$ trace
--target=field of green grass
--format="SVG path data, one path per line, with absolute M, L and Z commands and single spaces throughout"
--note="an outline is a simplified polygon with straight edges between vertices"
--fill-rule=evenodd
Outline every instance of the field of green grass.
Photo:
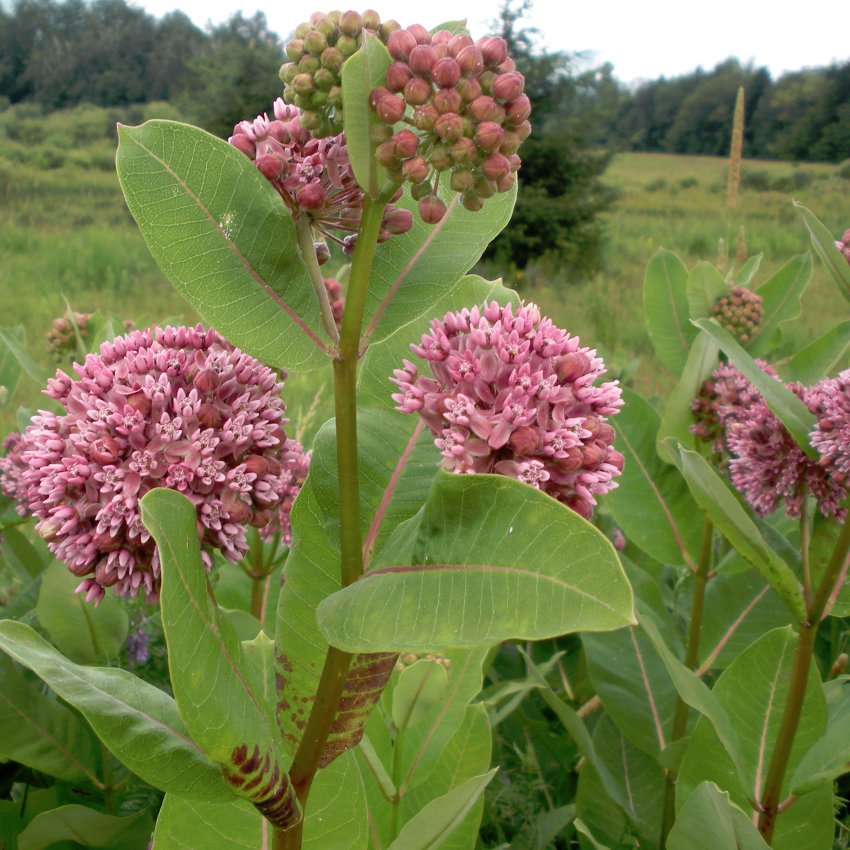
M 644 265 L 660 246 L 678 252 L 689 266 L 701 260 L 716 262 L 721 238 L 734 262 L 739 229 L 743 227 L 748 254 L 765 253 L 758 282 L 793 255 L 808 249 L 808 237 L 792 204 L 793 197 L 813 210 L 836 235 L 850 225 L 850 168 L 837 166 L 744 161 L 738 205 L 731 213 L 726 204 L 726 163 L 723 159 L 649 154 L 621 154 L 613 162 L 604 178 L 620 195 L 606 219 L 607 236 L 600 273 L 588 281 L 569 280 L 554 263 L 545 261 L 517 273 L 490 267 L 480 270 L 491 277 L 501 275 L 560 324 L 603 351 L 611 368 L 645 392 L 661 393 L 672 377 L 655 364 L 641 318 L 641 288 Z M 197 318 L 160 273 L 125 207 L 114 171 L 115 122 L 136 123 L 151 117 L 175 117 L 165 103 L 124 112 L 86 107 L 46 116 L 31 106 L 11 108 L 0 114 L 0 325 L 24 327 L 32 355 L 42 366 L 51 366 L 43 344 L 52 319 L 65 311 L 65 299 L 78 311 L 104 311 L 142 326 L 171 319 L 193 321 Z M 804 314 L 791 339 L 801 343 L 829 326 L 843 300 L 818 266 L 804 300 Z M 330 395 L 313 376 L 292 376 L 288 390 L 290 414 L 295 423 L 313 406 L 312 427 L 322 421 L 330 406 Z M 0 413 L 0 432 L 11 430 L 16 405 L 37 406 L 37 383 L 25 379 L 14 399 Z

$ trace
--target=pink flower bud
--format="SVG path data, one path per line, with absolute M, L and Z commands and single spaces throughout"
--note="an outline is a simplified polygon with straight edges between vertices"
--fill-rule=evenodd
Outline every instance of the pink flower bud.
M 445 141 L 452 142 L 460 138 L 463 134 L 463 123 L 459 115 L 452 113 L 447 113 L 439 116 L 434 125 L 434 131 L 439 137 Z
M 430 169 L 424 158 L 420 156 L 409 159 L 402 165 L 402 173 L 406 180 L 412 183 L 417 184 L 421 183 L 427 179 Z
M 412 106 L 419 106 L 426 103 L 431 96 L 433 90 L 430 82 L 420 77 L 413 77 L 404 85 L 404 95 L 406 102 Z
M 516 69 L 516 63 L 512 58 L 508 57 L 498 66 L 498 73 L 505 73 L 514 72 Z
M 405 129 L 396 133 L 392 139 L 394 146 L 396 156 L 400 159 L 406 159 L 413 156 L 417 151 L 419 144 L 419 139 L 412 131 Z
M 510 164 L 507 158 L 503 155 L 499 153 L 490 153 L 484 160 L 482 164 L 482 171 L 485 177 L 490 180 L 497 181 L 510 173 Z
M 473 44 L 468 44 L 461 49 L 455 56 L 463 74 L 469 76 L 479 75 L 484 68 L 484 62 L 483 55 L 480 49 Z
M 385 213 L 382 226 L 393 235 L 400 235 L 410 230 L 413 224 L 413 219 L 412 214 L 409 210 L 401 208 L 394 208 Z
M 524 76 L 516 71 L 498 75 L 493 83 L 492 89 L 493 97 L 502 102 L 512 101 L 518 98 L 523 94 L 524 82 Z
M 388 92 L 375 103 L 375 110 L 379 118 L 386 124 L 393 124 L 399 121 L 404 116 L 406 105 L 402 99 Z
M 542 440 L 538 428 L 527 426 L 522 426 L 513 431 L 509 439 L 508 444 L 517 455 L 526 456 L 536 453 L 542 445 Z
M 455 88 L 464 102 L 470 103 L 483 94 L 480 82 L 474 77 L 462 77 Z
M 457 57 L 463 49 L 470 46 L 474 46 L 474 42 L 470 36 L 463 34 L 456 34 L 447 43 L 448 52 L 451 57 Z
M 497 123 L 490 121 L 485 121 L 478 126 L 475 133 L 475 142 L 479 148 L 485 151 L 497 151 L 500 145 L 504 134 L 503 128 Z
M 391 140 L 378 145 L 376 152 L 376 157 L 381 164 L 386 167 L 393 167 L 398 165 L 398 159 L 394 142 Z
M 442 88 L 435 93 L 432 102 L 439 113 L 459 112 L 462 105 L 462 100 L 460 95 L 456 89 L 452 88 Z
M 255 475 L 259 478 L 263 477 L 269 471 L 269 465 L 266 459 L 259 455 L 251 454 L 246 457 L 243 462 L 245 465 L 247 472 Z
M 510 155 L 516 153 L 520 146 L 521 140 L 515 131 L 505 131 L 499 148 L 499 152 L 506 155 Z
M 452 172 L 450 183 L 452 190 L 458 192 L 464 192 L 473 188 L 475 181 L 475 177 L 469 169 L 457 169 Z
M 471 212 L 478 212 L 483 206 L 483 202 L 474 191 L 466 191 L 461 197 L 461 202 L 465 209 Z
M 282 158 L 274 154 L 262 154 L 256 158 L 255 162 L 258 169 L 268 180 L 273 181 L 277 180 L 281 175 L 285 168 L 285 163 Z
M 468 164 L 474 161 L 477 156 L 477 150 L 474 140 L 464 136 L 453 143 L 450 150 L 452 158 L 457 164 Z
M 330 258 L 330 251 L 328 245 L 324 242 L 314 242 L 314 247 L 318 264 L 321 266 L 328 262 Z
M 241 133 L 231 136 L 228 140 L 229 144 L 239 150 L 253 160 L 256 153 L 256 147 L 254 142 L 247 136 Z
M 484 37 L 477 42 L 477 46 L 481 49 L 484 60 L 487 66 L 491 67 L 500 65 L 507 57 L 507 46 L 505 40 L 499 37 Z
M 320 183 L 314 182 L 302 186 L 296 193 L 296 199 L 298 204 L 305 209 L 317 209 L 321 208 L 325 201 L 325 191 Z
M 387 48 L 391 56 L 396 60 L 405 61 L 407 60 L 411 52 L 418 43 L 412 33 L 405 29 L 400 29 L 390 34 L 387 44 Z
M 431 78 L 438 87 L 443 88 L 450 88 L 456 85 L 460 78 L 461 71 L 458 63 L 454 58 L 446 57 L 436 61 L 431 70 Z
M 411 50 L 408 61 L 410 67 L 414 74 L 426 75 L 430 76 L 431 70 L 437 61 L 434 51 L 431 46 L 421 43 Z
M 375 10 L 367 9 L 361 14 L 362 27 L 376 32 L 381 26 L 381 20 L 379 14 Z
M 351 37 L 356 37 L 360 32 L 363 26 L 362 17 L 355 11 L 349 10 L 342 13 L 339 18 L 339 27 L 342 33 Z
M 410 33 L 415 39 L 418 45 L 429 45 L 433 42 L 431 36 L 428 30 L 423 26 L 419 24 L 413 24 L 407 28 Z
M 470 116 L 475 122 L 495 121 L 500 122 L 504 114 L 503 108 L 498 105 L 493 98 L 487 95 L 481 95 L 471 102 L 469 109 Z
M 518 125 L 527 120 L 531 113 L 531 104 L 529 99 L 525 94 L 507 103 L 505 107 L 507 120 L 513 124 Z
M 515 175 L 512 172 L 501 177 L 496 180 L 496 187 L 499 192 L 507 192 L 513 187 L 516 181 Z
M 419 203 L 419 212 L 422 219 L 425 223 L 431 224 L 435 224 L 442 220 L 446 212 L 446 207 L 442 200 L 434 195 L 422 199 Z
M 431 103 L 426 103 L 413 110 L 412 118 L 414 125 L 418 129 L 425 132 L 432 130 L 436 121 L 439 116 L 437 109 Z
M 387 88 L 391 92 L 397 93 L 404 90 L 406 84 L 412 77 L 412 73 L 408 65 L 402 62 L 393 62 L 387 70 L 386 79 Z

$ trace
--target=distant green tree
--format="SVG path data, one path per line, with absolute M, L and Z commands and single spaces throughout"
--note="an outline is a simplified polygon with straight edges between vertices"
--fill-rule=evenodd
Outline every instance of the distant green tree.
M 252 18 L 246 18 L 239 12 L 225 23 L 210 30 L 205 44 L 195 57 L 187 61 L 186 87 L 177 98 L 178 104 L 189 120 L 222 137 L 230 135 L 234 123 L 271 110 L 274 99 L 280 95 L 282 86 L 277 75 L 285 55 L 280 37 L 269 30 L 264 14 L 258 11 Z
M 526 79 L 526 91 L 533 104 L 531 137 L 524 143 L 519 177 L 522 187 L 510 224 L 488 249 L 487 255 L 501 264 L 510 263 L 522 269 L 531 261 L 544 255 L 554 257 L 567 272 L 578 276 L 590 274 L 597 268 L 603 231 L 600 213 L 609 206 L 614 196 L 599 179 L 610 161 L 610 152 L 592 144 L 601 137 L 599 115 L 593 103 L 604 94 L 608 105 L 612 96 L 610 72 L 574 74 L 575 57 L 563 51 L 553 52 L 537 49 L 534 29 L 520 27 L 521 20 L 530 8 L 530 0 L 505 0 L 496 23 L 498 33 L 508 41 L 509 52 Z

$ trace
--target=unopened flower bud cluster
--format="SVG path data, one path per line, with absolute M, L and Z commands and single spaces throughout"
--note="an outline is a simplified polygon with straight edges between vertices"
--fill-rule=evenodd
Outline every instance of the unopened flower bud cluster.
M 410 652 L 400 655 L 395 665 L 395 669 L 400 672 L 417 662 L 421 660 L 429 661 L 438 665 L 448 672 L 451 670 L 452 664 L 451 659 L 439 653 L 417 653 Z
M 273 107 L 274 120 L 263 114 L 252 121 L 244 120 L 235 125 L 229 143 L 248 156 L 278 192 L 294 217 L 306 215 L 316 230 L 349 250 L 353 249 L 355 237 L 360 223 L 364 193 L 357 183 L 350 162 L 343 134 L 317 139 L 303 126 L 298 108 L 286 105 L 279 97 Z M 383 242 L 392 235 L 404 233 L 412 227 L 412 214 L 407 210 L 390 205 L 385 210 L 379 238 Z M 317 259 L 321 259 L 322 248 L 317 246 Z M 343 238 L 336 234 L 340 231 L 349 235 Z M 400 190 L 393 200 L 400 196 Z
M 15 440 L 1 466 L 3 489 L 39 519 L 36 527 L 52 552 L 83 580 L 78 589 L 97 602 L 111 586 L 119 596 L 143 594 L 155 600 L 159 589 L 160 566 L 155 544 L 141 521 L 140 500 L 153 487 L 170 487 L 184 494 L 195 506 L 203 559 L 211 567 L 211 550 L 219 550 L 227 558 L 237 562 L 246 552 L 246 525 L 264 526 L 276 511 L 284 485 L 280 472 L 292 447 L 283 430 L 285 408 L 279 395 L 282 385 L 273 371 L 231 346 L 215 332 L 198 326 L 135 331 L 106 344 L 75 367 L 77 381 L 59 370 L 45 393 L 63 405 L 64 414 L 40 411 L 23 436 Z
M 372 9 L 360 13 L 353 11 L 322 13 L 314 13 L 308 22 L 300 24 L 295 30 L 294 37 L 285 47 L 288 60 L 280 69 L 280 77 L 284 85 L 284 100 L 302 109 L 302 125 L 317 137 L 340 134 L 343 129 L 342 66 L 362 45 L 364 31 L 370 32 L 386 43 L 391 33 L 401 27 L 396 21 L 381 22 L 380 16 Z
M 622 405 L 618 382 L 594 383 L 606 372 L 601 358 L 542 315 L 534 304 L 501 307 L 495 302 L 482 307 L 452 312 L 432 321 L 430 332 L 410 348 L 429 365 L 432 376 L 421 374 L 415 364 L 407 360 L 391 379 L 401 390 L 392 396 L 402 412 L 420 414 L 434 435 L 446 469 L 460 473 L 494 473 L 508 475 L 547 493 L 586 518 L 590 516 L 597 496 L 614 488 L 623 466 L 623 456 L 612 447 L 615 432 L 606 419 Z
M 712 314 L 723 327 L 743 343 L 750 342 L 761 323 L 764 315 L 763 300 L 759 294 L 745 287 L 736 286 L 727 294 L 722 295 L 714 305 Z
M 487 198 L 512 188 L 521 162 L 517 152 L 523 140 L 529 135 L 531 104 L 524 92 L 524 77 L 516 69 L 502 37 L 483 37 L 475 43 L 469 35 L 440 30 L 432 36 L 423 26 L 415 25 L 392 32 L 386 45 L 393 61 L 386 74 L 386 85 L 372 91 L 369 102 L 384 126 L 378 127 L 374 140 L 378 142 L 377 157 L 395 181 L 410 183 L 423 220 L 434 224 L 445 215 L 445 205 L 436 193 L 440 181 L 445 179 L 467 209 L 476 212 Z M 396 131 L 399 121 L 409 126 Z
M 51 328 L 46 335 L 47 345 L 47 350 L 54 361 L 60 362 L 69 357 L 74 357 L 78 352 L 78 335 L 84 344 L 87 340 L 89 335 L 89 321 L 92 317 L 92 313 L 83 313 L 74 311 L 52 320 Z

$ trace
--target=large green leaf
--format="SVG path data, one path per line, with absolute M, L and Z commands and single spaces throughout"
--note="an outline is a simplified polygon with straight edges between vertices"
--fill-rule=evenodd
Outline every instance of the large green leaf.
M 787 608 L 758 572 L 751 570 L 740 556 L 734 555 L 734 569 L 720 569 L 707 586 L 699 644 L 700 674 L 712 669 L 723 669 L 760 636 L 770 630 L 789 624 L 793 620 Z
M 609 774 L 618 782 L 620 789 L 620 799 L 626 801 L 627 806 L 624 812 L 640 834 L 648 840 L 650 846 L 656 846 L 661 822 L 665 788 L 665 773 L 656 760 L 633 745 L 607 715 L 602 716 L 594 728 L 593 741 L 597 762 L 605 765 Z
M 841 534 L 842 528 L 833 517 L 825 517 L 818 511 L 813 518 L 809 550 L 810 565 L 813 587 L 818 587 L 828 567 Z M 838 592 L 831 595 L 824 614 L 835 617 L 850 617 L 850 580 L 848 573 L 847 561 L 845 560 L 843 572 L 838 578 L 840 582 Z
M 695 423 L 691 405 L 698 394 L 703 382 L 709 378 L 718 363 L 718 347 L 708 336 L 701 334 L 694 340 L 681 376 L 668 396 L 656 436 L 656 448 L 662 459 L 669 463 L 676 463 L 676 458 L 664 441 L 671 437 L 684 445 L 692 445 L 696 440 L 689 428 Z
M 402 734 L 423 720 L 434 706 L 443 704 L 448 687 L 448 675 L 444 667 L 436 661 L 424 658 L 415 662 L 401 671 L 392 693 L 392 717 L 397 733 Z
M 624 406 L 612 422 L 616 432 L 615 445 L 626 457 L 618 488 L 605 495 L 604 500 L 627 539 L 659 562 L 674 565 L 695 563 L 701 542 L 703 521 L 679 472 L 675 467 L 662 462 L 656 450 L 656 437 L 661 423 L 657 412 L 634 391 L 623 389 Z
M 461 725 L 449 739 L 432 770 L 425 773 L 426 778 L 405 793 L 401 802 L 401 821 L 406 824 L 432 800 L 439 798 L 476 776 L 486 772 L 490 763 L 492 745 L 490 728 L 486 710 L 481 704 L 466 707 Z M 479 799 L 460 820 L 449 835 L 440 846 L 444 850 L 466 850 L 475 843 L 482 814 L 483 799 Z
M 801 448 L 812 457 L 817 458 L 817 452 L 810 446 L 809 435 L 815 427 L 815 417 L 797 396 L 781 382 L 764 372 L 728 332 L 713 320 L 700 319 L 693 323 L 713 339 L 747 380 L 758 389 L 767 405 L 778 418 Z
M 828 716 L 826 733 L 802 757 L 791 778 L 791 792 L 796 795 L 803 794 L 825 784 L 831 784 L 833 779 L 846 773 L 850 768 L 850 689 L 847 676 L 826 683 L 825 689 L 827 700 Z
M 792 258 L 758 288 L 757 292 L 763 299 L 764 314 L 761 323 L 753 332 L 751 342 L 746 346 L 753 357 L 763 356 L 773 350 L 781 339 L 782 325 L 799 317 L 802 311 L 801 297 L 811 279 L 813 269 L 811 255 L 806 253 Z
M 327 641 L 347 651 L 437 650 L 445 646 L 480 646 L 509 638 L 540 639 L 574 631 L 614 629 L 629 623 L 633 618 L 631 589 L 611 544 L 590 524 L 546 494 L 503 476 L 456 475 L 440 471 L 423 509 L 394 535 L 375 560 L 371 569 L 358 581 L 325 599 L 316 610 L 317 621 Z
M 161 790 L 174 791 L 190 798 L 218 801 L 232 797 L 219 771 L 189 737 L 174 700 L 161 690 L 118 668 L 97 668 L 75 664 L 63 656 L 28 626 L 20 622 L 2 621 L 0 625 L 0 648 L 33 671 L 61 697 L 80 711 L 103 742 L 116 757 L 143 779 Z
M 192 737 L 215 763 L 219 764 L 235 793 L 258 805 L 270 820 L 282 828 L 300 818 L 299 806 L 279 750 L 273 718 L 273 705 L 247 676 L 248 667 L 240 641 L 229 621 L 218 613 L 200 556 L 195 507 L 181 494 L 171 489 L 154 489 L 141 500 L 142 519 L 155 541 L 162 566 L 161 610 L 173 690 L 180 712 Z
M 13 760 L 62 780 L 78 782 L 85 779 L 96 782 L 101 759 L 96 739 L 80 717 L 55 699 L 33 687 L 7 657 L 0 655 L 0 760 Z M 0 627 L 8 625 L 26 627 L 12 621 L 0 621 Z
M 630 741 L 644 752 L 656 757 L 669 743 L 670 726 L 675 709 L 677 694 L 665 666 L 642 631 L 634 626 L 613 632 L 600 634 L 586 634 L 582 636 L 591 682 L 609 716 Z
M 712 781 L 729 794 L 733 803 L 745 811 L 752 811 L 751 801 L 761 799 L 789 689 L 797 639 L 788 627 L 769 632 L 746 650 L 720 675 L 712 691 L 713 697 L 728 713 L 738 733 L 737 757 L 744 770 L 743 776 L 736 775 L 728 755 L 708 723 L 702 717 L 697 723 L 678 773 L 677 806 L 680 810 L 701 782 Z M 785 812 L 778 816 L 772 845 L 775 850 L 828 850 L 832 845 L 831 788 L 826 787 L 801 797 Z M 809 675 L 802 712 L 780 798 L 784 799 L 789 792 L 791 775 L 804 754 L 823 735 L 826 718 L 825 700 L 817 672 L 813 666 Z
M 0 546 L 3 556 L 18 572 L 26 582 L 42 573 L 46 559 L 19 528 L 13 526 L 3 529 Z M 52 561 L 52 554 L 48 558 Z
M 392 61 L 386 48 L 377 36 L 364 29 L 361 48 L 344 63 L 342 70 L 342 84 L 345 138 L 349 157 L 357 182 L 364 191 L 376 198 L 386 179 L 386 172 L 378 163 L 374 154 L 375 146 L 371 139 L 370 130 L 382 123 L 376 114 L 369 106 L 369 95 L 374 88 L 385 85 L 386 72 Z
M 462 824 L 483 793 L 485 788 L 497 771 L 495 768 L 487 773 L 468 779 L 441 796 L 430 801 L 403 826 L 397 838 L 393 841 L 387 850 L 435 850 L 443 845 L 454 830 Z
M 835 238 L 812 212 L 802 205 L 795 201 L 794 204 L 800 214 L 809 233 L 816 251 L 836 283 L 839 289 L 846 299 L 850 301 L 850 265 L 835 245 Z
M 107 662 L 116 659 L 123 646 L 129 631 L 129 618 L 124 608 L 116 598 L 110 595 L 106 596 L 97 607 L 85 601 L 84 597 L 74 591 L 80 581 L 79 577 L 72 574 L 62 562 L 54 561 L 44 573 L 36 607 L 36 616 L 56 646 L 60 647 L 64 655 L 77 662 L 94 664 Z
M 145 810 L 124 816 L 106 814 L 81 805 L 66 805 L 37 815 L 18 836 L 18 850 L 46 850 L 61 841 L 70 841 L 89 848 L 102 848 L 106 850 L 140 850 L 147 846 L 153 826 L 149 811 Z
M 486 201 L 479 212 L 470 212 L 461 205 L 459 195 L 451 190 L 444 179 L 438 193 L 447 206 L 447 213 L 435 226 L 424 223 L 418 213 L 417 203 L 406 192 L 396 204 L 412 210 L 414 223 L 410 231 L 378 245 L 367 298 L 364 325 L 366 340 L 376 341 L 383 339 L 441 301 L 447 291 L 455 285 L 479 259 L 487 246 L 510 220 L 516 197 L 516 187 L 505 193 L 498 193 Z
M 689 323 L 688 284 L 688 271 L 680 259 L 671 251 L 661 250 L 654 254 L 647 265 L 644 278 L 643 295 L 644 314 L 648 332 L 656 353 L 663 364 L 674 373 L 680 373 L 684 367 L 691 344 L 696 335 Z
M 156 120 L 134 128 L 119 126 L 118 175 L 128 204 L 155 259 L 177 289 L 209 323 L 234 344 L 269 364 L 293 369 L 315 367 L 325 361 L 326 342 L 321 327 L 316 299 L 304 266 L 298 254 L 293 221 L 278 194 L 242 152 L 201 130 L 175 122 Z
M 679 446 L 679 453 L 682 472 L 698 505 L 741 555 L 747 559 L 761 573 L 799 622 L 805 621 L 806 609 L 801 587 L 792 569 L 769 547 L 756 526 L 729 488 L 702 456 Z
M 729 287 L 724 278 L 714 265 L 704 261 L 697 264 L 689 273 L 687 283 L 687 294 L 690 319 L 711 317 L 716 301 L 723 295 L 729 293 Z
M 850 321 L 844 321 L 832 328 L 823 335 L 797 352 L 787 363 L 789 379 L 809 385 L 817 383 L 824 377 L 829 375 L 839 366 L 845 362 L 847 353 L 850 348 Z
M 746 813 L 731 802 L 728 794 L 722 791 L 712 782 L 707 781 L 700 784 L 691 794 L 682 808 L 668 837 L 667 850 L 770 850 Z
M 197 850 L 201 847 L 208 847 L 212 850 L 272 850 L 272 828 L 270 823 L 245 801 L 235 799 L 228 803 L 213 803 L 188 800 L 176 794 L 168 793 L 157 820 L 153 850 Z M 362 783 L 350 752 L 318 773 L 312 786 L 305 814 L 302 850 L 366 850 L 369 838 Z

